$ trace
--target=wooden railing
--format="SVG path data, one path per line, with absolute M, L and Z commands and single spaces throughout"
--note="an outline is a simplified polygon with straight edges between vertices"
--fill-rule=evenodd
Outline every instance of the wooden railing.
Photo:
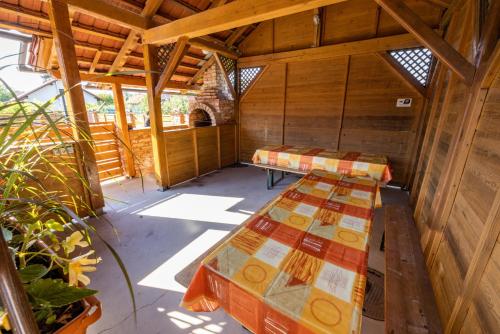
M 170 186 L 186 181 L 221 168 L 235 163 L 237 155 L 236 148 L 236 126 L 232 124 L 227 125 L 171 130 L 164 132 L 165 146 L 167 157 L 168 180 Z

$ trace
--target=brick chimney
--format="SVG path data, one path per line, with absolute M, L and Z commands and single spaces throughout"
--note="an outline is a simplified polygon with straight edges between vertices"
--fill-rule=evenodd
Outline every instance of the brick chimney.
M 194 120 L 200 120 L 203 116 L 204 111 L 210 118 L 212 125 L 216 125 L 234 123 L 235 119 L 235 102 L 224 78 L 224 74 L 217 64 L 215 63 L 204 73 L 203 80 L 204 83 L 199 94 L 189 103 L 189 120 L 190 126 L 194 126 Z

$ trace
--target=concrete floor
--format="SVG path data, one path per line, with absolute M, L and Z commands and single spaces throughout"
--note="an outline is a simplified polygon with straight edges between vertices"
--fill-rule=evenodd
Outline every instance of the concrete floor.
M 206 334 L 223 333 L 249 333 L 222 311 L 207 313 L 191 313 L 178 306 L 185 290 L 174 278 L 176 274 L 250 215 L 283 190 L 287 185 L 298 180 L 293 176 L 289 176 L 272 190 L 265 189 L 266 172 L 253 167 L 241 167 L 225 169 L 175 187 L 165 192 L 157 191 L 152 177 L 143 177 L 144 189 L 140 179 L 124 180 L 104 185 L 103 190 L 107 198 L 104 219 L 95 223 L 98 231 L 118 252 L 128 271 L 134 288 L 137 305 L 137 321 L 134 322 L 131 301 L 124 278 L 118 266 L 104 245 L 98 242 L 94 245 L 97 253 L 103 260 L 97 272 L 91 275 L 92 282 L 90 287 L 99 290 L 98 296 L 103 306 L 103 317 L 88 330 L 88 334 L 113 333 L 125 334 L 184 333 Z M 370 243 L 369 266 L 384 272 L 384 254 L 378 250 L 383 228 L 382 209 L 377 209 L 372 239 Z M 384 204 L 407 201 L 407 195 L 399 190 L 383 189 L 382 196 Z M 384 323 L 363 317 L 363 333 L 384 333 Z

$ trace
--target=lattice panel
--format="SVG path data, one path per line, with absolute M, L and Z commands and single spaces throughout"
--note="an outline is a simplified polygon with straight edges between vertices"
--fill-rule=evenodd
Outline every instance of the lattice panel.
M 391 51 L 388 53 L 419 82 L 425 87 L 428 83 L 432 60 L 432 52 L 426 48 L 414 48 L 410 49 L 406 49 Z
M 240 85 L 239 89 L 240 93 L 241 94 L 245 93 L 248 88 L 251 84 L 256 78 L 261 71 L 262 71 L 263 67 L 250 67 L 248 68 L 244 68 L 240 69 Z
M 171 53 L 175 46 L 175 43 L 173 43 L 169 44 L 163 45 L 158 48 L 158 66 L 160 71 L 163 71 L 167 65 Z
M 222 65 L 223 65 L 234 88 L 236 88 L 236 60 L 226 57 L 219 55 Z

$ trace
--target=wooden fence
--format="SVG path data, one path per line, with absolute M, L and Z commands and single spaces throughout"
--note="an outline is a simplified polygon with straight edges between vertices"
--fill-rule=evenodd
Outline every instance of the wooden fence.
M 222 125 L 215 126 L 165 131 L 164 135 L 167 157 L 167 165 L 169 186 L 172 186 L 218 169 L 235 163 L 237 158 L 236 133 L 236 125 Z

